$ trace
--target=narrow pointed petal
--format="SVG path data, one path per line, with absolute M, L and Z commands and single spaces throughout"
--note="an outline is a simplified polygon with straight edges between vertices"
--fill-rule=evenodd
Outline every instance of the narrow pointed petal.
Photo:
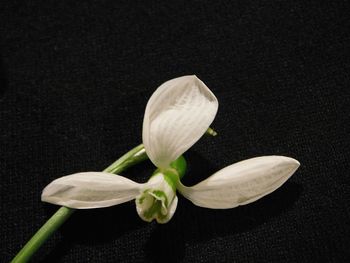
M 158 167 L 165 168 L 173 161 L 190 148 L 206 131 L 214 119 L 218 108 L 218 102 L 215 96 L 203 82 L 195 76 L 184 76 L 167 81 L 161 85 L 153 94 L 149 100 L 146 107 L 143 124 L 143 143 L 148 156 L 153 163 Z
M 62 177 L 55 180 L 45 187 L 41 197 L 42 201 L 72 208 L 82 209 L 108 207 L 129 201 L 135 198 L 140 192 L 143 186 L 124 177 L 112 174 L 100 172 L 85 172 L 83 173 L 78 173 Z
M 187 187 L 181 184 L 177 187 L 180 193 L 196 205 L 201 207 L 221 209 L 231 208 L 253 202 L 274 191 L 287 181 L 292 174 L 296 171 L 300 164 L 297 160 L 288 157 L 280 156 L 263 156 L 242 161 L 229 166 L 217 172 L 205 180 L 192 187 Z

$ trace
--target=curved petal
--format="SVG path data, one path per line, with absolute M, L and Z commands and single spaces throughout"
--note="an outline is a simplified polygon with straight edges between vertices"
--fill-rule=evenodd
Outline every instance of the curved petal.
M 220 209 L 231 208 L 253 202 L 274 191 L 287 181 L 292 174 L 296 171 L 300 164 L 297 160 L 288 157 L 280 156 L 263 156 L 242 161 L 229 166 L 217 172 L 205 180 L 192 187 L 187 187 L 180 184 L 177 189 L 188 199 L 198 206 L 209 208 L 216 208 Z
M 172 202 L 168 212 L 166 215 L 166 217 L 160 220 L 157 220 L 158 223 L 164 224 L 170 221 L 170 220 L 173 216 L 176 210 L 178 202 L 178 198 L 179 197 L 175 196 Z
M 108 207 L 129 201 L 135 198 L 140 192 L 144 184 L 139 184 L 121 176 L 108 173 L 98 172 L 84 172 L 70 175 L 59 178 L 50 183 L 43 191 L 41 197 L 42 201 L 72 208 L 82 209 Z
M 143 124 L 143 141 L 147 154 L 152 162 L 158 167 L 165 168 L 173 161 L 190 148 L 205 132 L 214 119 L 218 108 L 218 102 L 215 96 L 203 82 L 195 76 L 184 76 L 167 81 L 161 85 L 153 94 L 149 100 L 146 107 Z

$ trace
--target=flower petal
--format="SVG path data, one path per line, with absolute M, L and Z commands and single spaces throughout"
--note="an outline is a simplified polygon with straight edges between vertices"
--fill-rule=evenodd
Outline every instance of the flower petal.
M 203 82 L 195 76 L 184 76 L 167 81 L 161 85 L 153 94 L 149 100 L 146 107 L 143 124 L 143 143 L 148 156 L 153 163 L 158 167 L 165 168 L 173 161 L 190 148 L 205 132 L 214 119 L 218 108 L 218 102 L 215 96 Z
M 47 186 L 44 189 L 41 197 L 42 201 L 63 206 L 82 209 L 108 207 L 129 201 L 135 198 L 140 192 L 144 184 L 139 184 L 121 176 L 108 173 L 98 172 L 84 172 L 82 173 L 78 173 L 56 179 Z
M 169 206 L 168 212 L 164 218 L 160 219 L 157 220 L 158 223 L 164 224 L 170 221 L 170 220 L 173 216 L 176 210 L 178 202 L 178 198 L 179 197 L 175 196 L 172 202 L 170 208 Z
M 274 191 L 287 181 L 292 174 L 296 171 L 300 164 L 297 160 L 288 157 L 280 156 L 263 156 L 242 161 L 229 166 L 217 172 L 205 180 L 192 187 L 183 186 L 182 184 L 178 185 L 178 189 L 182 194 L 196 205 L 201 207 L 222 209 L 235 207 L 240 205 L 244 205 L 253 202 Z

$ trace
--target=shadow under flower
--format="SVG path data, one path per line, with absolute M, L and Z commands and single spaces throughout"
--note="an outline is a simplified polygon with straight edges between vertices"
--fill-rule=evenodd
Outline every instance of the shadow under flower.
M 41 257 L 41 262 L 61 262 L 62 257 L 68 253 L 72 246 L 72 244 L 84 244 L 93 245 L 110 242 L 115 239 L 120 237 L 135 229 L 142 227 L 144 224 L 137 216 L 134 202 L 128 202 L 114 207 L 97 209 L 81 210 L 75 212 L 62 227 L 59 231 L 61 232 L 62 238 L 49 253 Z
M 8 79 L 7 72 L 2 61 L 1 55 L 0 57 L 0 99 L 2 98 L 6 91 L 8 87 Z

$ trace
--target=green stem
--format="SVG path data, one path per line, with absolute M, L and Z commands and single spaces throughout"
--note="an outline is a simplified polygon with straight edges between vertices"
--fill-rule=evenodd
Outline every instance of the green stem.
M 61 207 L 34 235 L 27 243 L 19 252 L 11 262 L 14 263 L 20 263 L 29 261 L 32 256 L 55 231 L 74 213 L 75 209 L 70 208 L 66 207 Z M 125 154 L 112 164 L 103 171 L 110 173 L 119 173 L 134 165 L 147 159 L 148 158 L 145 151 L 144 146 L 141 144 L 131 150 Z
M 144 148 L 143 144 L 140 144 L 140 145 L 134 148 L 125 154 L 112 164 L 103 171 L 103 172 L 114 173 L 119 173 L 125 170 L 130 167 L 135 165 L 138 163 L 148 159 L 148 157 Z
M 206 132 L 207 135 L 210 135 L 215 137 L 216 135 L 217 137 L 217 133 L 213 128 L 209 127 Z
M 65 207 L 61 207 L 35 234 L 19 252 L 16 256 L 11 262 L 27 262 L 32 256 L 42 245 L 69 217 L 74 213 L 75 209 Z

